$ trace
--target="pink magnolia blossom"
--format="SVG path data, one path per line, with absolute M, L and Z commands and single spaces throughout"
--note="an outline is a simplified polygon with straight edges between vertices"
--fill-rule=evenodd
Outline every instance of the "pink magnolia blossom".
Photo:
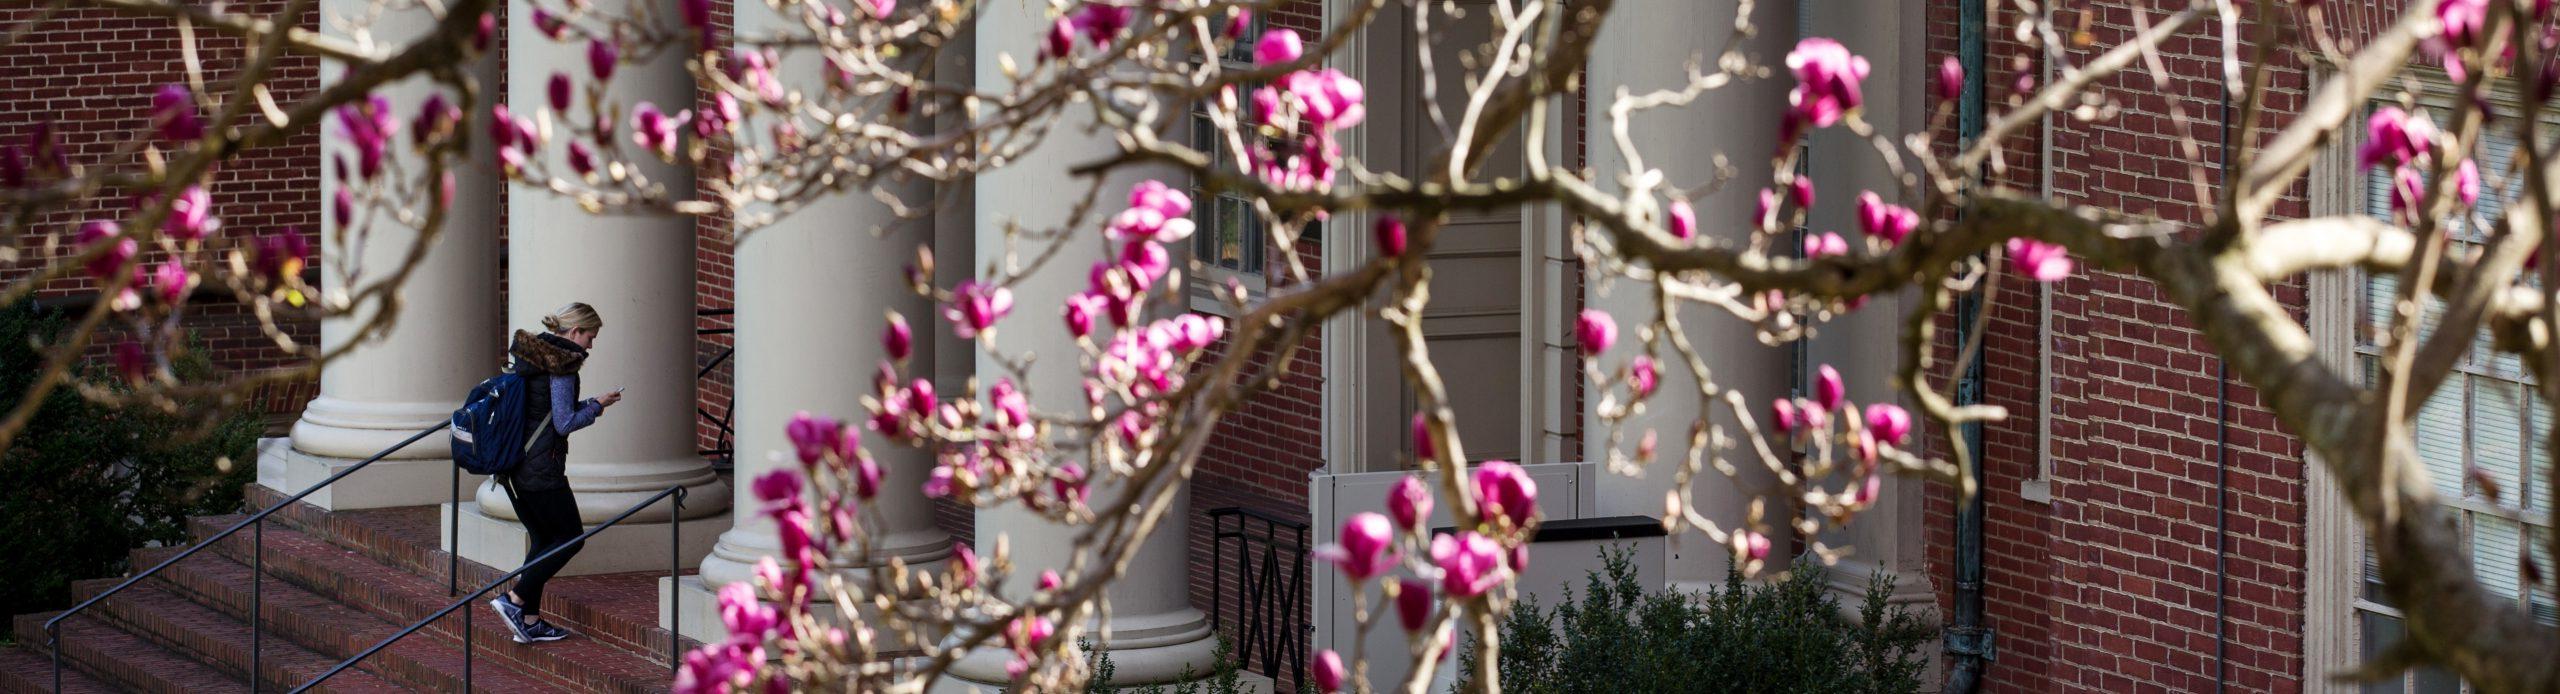
M 1466 531 L 1453 535 L 1437 535 L 1431 545 L 1432 558 L 1442 573 L 1442 587 L 1445 592 L 1455 597 L 1468 598 L 1482 594 L 1499 584 L 1503 577 L 1505 561 L 1500 544 L 1490 538 L 1472 531 Z
M 2073 265 L 2064 246 L 2021 237 L 2008 240 L 2006 246 L 2012 262 L 2018 271 L 2039 282 L 2053 282 L 2066 278 L 2072 271 Z
M 1257 43 L 1255 49 L 1255 57 L 1257 65 L 1264 66 L 1292 62 L 1300 59 L 1303 53 L 1303 44 L 1301 38 L 1295 31 L 1287 29 L 1275 29 L 1265 33 Z
M 91 277 L 103 283 L 114 277 L 130 263 L 139 251 L 138 243 L 132 239 L 123 237 L 119 223 L 108 220 L 92 220 L 82 225 L 75 238 L 84 253 L 102 247 L 86 264 L 85 268 Z
M 673 684 L 675 694 L 741 694 L 758 690 L 752 685 L 759 677 L 758 668 L 767 660 L 760 644 L 730 641 L 704 645 L 686 653 Z M 761 691 L 777 694 L 787 689 L 787 685 L 778 678 L 767 680 Z
M 1771 547 L 1771 541 L 1766 535 L 1755 531 L 1739 531 L 1733 537 L 1737 552 L 1751 561 L 1760 561 L 1766 558 Z
M 1847 254 L 1848 247 L 1845 238 L 1835 232 L 1825 232 L 1820 234 L 1805 234 L 1803 241 L 1803 253 L 1808 258 L 1817 258 Z
M 195 278 L 179 260 L 171 259 L 158 265 L 152 275 L 152 286 L 163 303 L 174 304 L 192 288 Z
M 1412 431 L 1415 455 L 1420 459 L 1428 460 L 1436 457 L 1436 446 L 1430 432 L 1427 416 L 1423 413 L 1417 412 L 1412 416 Z
M 590 42 L 587 52 L 587 58 L 592 74 L 599 83 L 610 81 L 613 75 L 619 59 L 619 49 L 606 39 L 597 39 Z
M 163 226 L 164 235 L 183 241 L 200 240 L 220 227 L 220 220 L 213 215 L 213 205 L 208 191 L 202 186 L 189 186 L 178 194 L 172 204 Z
M 1912 423 L 1909 413 L 1902 407 L 1888 403 L 1879 403 L 1867 406 L 1866 411 L 1868 427 L 1881 442 L 1891 445 L 1900 445 L 1908 434 Z
M 532 23 L 539 33 L 554 41 L 560 40 L 565 34 L 567 27 L 566 20 L 538 6 L 532 9 Z M 707 22 L 708 2 L 704 2 L 705 21 Z M 697 3 L 702 0 L 692 0 Z M 689 22 L 692 17 L 688 14 Z
M 1057 590 L 1063 583 L 1062 578 L 1055 570 L 1044 570 L 1039 576 L 1037 582 L 1037 589 L 1044 592 Z
M 1386 500 L 1389 514 L 1397 527 L 1409 531 L 1417 528 L 1422 521 L 1428 517 L 1434 504 L 1433 495 L 1427 485 L 1418 477 L 1409 475 L 1401 478 L 1390 490 Z
M 1400 578 L 1398 582 L 1398 590 L 1396 598 L 1396 608 L 1401 625 L 1409 632 L 1419 630 L 1430 616 L 1434 602 L 1430 583 L 1414 578 Z
M 1336 69 L 1326 69 L 1294 72 L 1282 78 L 1281 84 L 1297 101 L 1297 105 L 1305 116 L 1320 129 L 1336 129 L 1356 126 L 1365 119 L 1365 89 L 1361 82 Z
M 997 285 L 971 281 L 963 281 L 954 291 L 954 300 L 945 310 L 945 316 L 954 324 L 954 334 L 964 339 L 974 338 L 977 334 L 993 327 L 995 323 L 1012 310 L 1012 294 L 1010 289 Z
M 112 356 L 119 373 L 127 382 L 139 382 L 147 378 L 151 367 L 150 358 L 145 347 L 141 342 L 129 338 L 116 344 L 112 349 Z
M 275 233 L 263 234 L 251 242 L 254 250 L 251 266 L 254 273 L 272 282 L 281 282 L 300 273 L 309 252 L 309 243 L 296 228 L 287 228 Z
M 1816 37 L 1803 39 L 1787 56 L 1786 63 L 1800 84 L 1789 93 L 1791 116 L 1816 128 L 1828 127 L 1838 122 L 1845 112 L 1859 108 L 1862 102 L 1861 82 L 1870 72 L 1870 64 L 1865 58 L 1853 54 L 1836 40 Z
M 692 112 L 688 109 L 669 116 L 653 103 L 644 101 L 634 107 L 632 118 L 633 141 L 643 148 L 657 153 L 662 159 L 674 157 L 678 139 L 678 129 L 691 120 Z
M 1772 189 L 1762 188 L 1757 195 L 1753 216 L 1753 223 L 1757 226 L 1765 228 L 1774 224 L 1772 214 L 1780 208 L 1780 194 Z
M 1386 516 L 1376 513 L 1364 512 L 1355 514 L 1345 520 L 1340 532 L 1340 541 L 1317 548 L 1314 554 L 1318 559 L 1336 564 L 1354 583 L 1365 581 L 1389 568 L 1393 564 L 1390 552 L 1393 535 L 1392 523 Z
M 1245 7 L 1239 6 L 1231 9 L 1229 20 L 1223 30 L 1223 36 L 1231 40 L 1241 38 L 1251 23 L 1252 9 Z
M 1850 501 L 1854 504 L 1865 505 L 1873 504 L 1880 496 L 1881 488 L 1881 480 L 1879 475 L 1871 474 L 1863 479 L 1859 487 L 1851 494 Z
M 1577 323 L 1576 334 L 1580 351 L 1587 358 L 1605 352 L 1614 342 L 1617 336 L 1617 327 L 1612 317 L 1606 312 L 1596 309 L 1585 309 L 1580 312 Z
M 896 8 L 896 0 L 865 0 L 871 9 L 873 19 L 887 20 Z
M 1066 57 L 1073 51 L 1077 29 L 1072 19 L 1068 17 L 1060 17 L 1054 21 L 1043 37 L 1041 56 L 1043 60 Z
M 1793 433 L 1802 425 L 1801 416 L 1793 401 L 1788 399 L 1780 399 L 1772 402 L 1773 427 L 1780 433 Z
M 1407 229 L 1405 223 L 1396 215 L 1382 215 L 1373 223 L 1373 238 L 1379 253 L 1385 257 L 1401 257 L 1407 248 Z
M 2436 7 L 2436 14 L 2442 26 L 2441 38 L 2455 47 L 2471 46 L 2478 40 L 2489 9 L 2489 0 L 2442 0 Z
M 1034 615 L 1023 615 L 1015 619 L 1005 631 L 1005 636 L 1008 646 L 1019 654 L 1027 657 L 1040 645 L 1050 639 L 1054 630 L 1053 622 L 1045 617 Z
M 399 127 L 388 98 L 381 95 L 374 95 L 365 99 L 338 107 L 334 112 L 336 120 L 347 139 L 357 150 L 360 176 L 369 180 L 378 175 L 387 153 L 390 139 Z
M 1483 517 L 1487 520 L 1497 517 L 1507 517 L 1513 527 L 1525 527 L 1536 514 L 1537 487 L 1522 466 L 1510 462 L 1497 460 L 1484 462 L 1478 467 L 1473 477 Z
M 1861 193 L 1858 200 L 1858 215 L 1861 229 L 1868 237 L 1881 240 L 1890 245 L 1900 245 L 1919 225 L 1919 218 L 1916 212 L 1906 207 L 1885 203 L 1879 195 L 1871 191 Z
M 1807 176 L 1798 176 L 1793 178 L 1789 190 L 1789 200 L 1796 208 L 1807 210 L 1811 209 L 1816 200 L 1814 182 Z
M 573 85 L 571 79 L 565 72 L 556 71 L 549 77 L 546 89 L 549 105 L 556 112 L 564 114 L 572 107 Z
M 2416 167 L 2404 165 L 2395 168 L 2390 195 L 2390 209 L 2395 219 L 2405 223 L 2414 221 L 2418 214 L 2417 209 L 2422 202 L 2424 191 L 2424 182 Z
M 798 471 L 785 468 L 778 468 L 757 477 L 752 484 L 753 493 L 764 503 L 767 512 L 798 505 L 801 500 L 803 481 Z
M 1082 467 L 1074 463 L 1066 463 L 1056 468 L 1056 473 L 1052 480 L 1052 492 L 1060 499 L 1070 504 L 1083 504 L 1088 496 L 1090 479 Z
M 2437 129 L 2430 119 L 2422 114 L 2411 114 L 2395 106 L 2387 106 L 2376 111 L 2368 120 L 2368 137 L 2358 152 L 2358 170 L 2364 170 L 2386 160 L 2394 166 L 2402 165 L 2431 152 Z
M 567 147 L 567 162 L 573 172 L 582 177 L 592 176 L 596 169 L 596 165 L 591 151 L 583 142 L 572 140 Z
M 1845 399 L 1845 383 L 1839 372 L 1830 365 L 1826 364 L 1819 367 L 1816 380 L 1816 388 L 1817 402 L 1826 410 L 1837 410 Z
M 1675 237 L 1682 240 L 1689 240 L 1695 238 L 1697 221 L 1694 209 L 1687 200 L 1674 200 L 1669 203 L 1667 210 L 1667 229 Z
M 2459 163 L 2456 174 L 2455 189 L 2459 198 L 2465 206 L 2476 205 L 2480 194 L 2481 178 L 2474 160 L 2466 158 Z
M 972 547 L 966 543 L 954 543 L 953 558 L 950 565 L 955 586 L 962 589 L 974 587 L 978 581 L 980 570 L 979 560 Z
M 875 497 L 880 488 L 883 472 L 877 461 L 855 449 L 852 457 L 855 488 L 858 497 L 867 500 Z M 852 448 L 851 444 L 857 441 L 858 435 L 853 427 L 849 425 L 843 428 L 845 439 L 848 443 L 848 448 Z
M 1938 70 L 1937 97 L 1943 100 L 1953 101 L 1961 97 L 1964 86 L 1965 77 L 1961 63 L 1956 56 L 1948 56 L 1942 60 Z
M 161 87 L 153 96 L 151 111 L 151 123 L 163 140 L 175 143 L 180 143 L 203 139 L 205 130 L 191 92 L 185 85 L 172 83 Z
M 799 411 L 786 426 L 786 435 L 793 445 L 798 458 L 803 465 L 811 465 L 819 462 L 831 454 L 847 458 L 857 443 L 847 439 L 854 434 L 837 421 L 819 418 L 806 411 Z
M 732 640 L 759 643 L 776 631 L 780 624 L 780 618 L 775 609 L 758 600 L 754 586 L 748 582 L 740 581 L 723 586 L 718 595 L 719 610 L 722 621 Z
M 354 223 L 354 200 L 350 188 L 340 188 L 332 194 L 331 213 L 330 221 L 342 227 Z M 171 219 L 174 220 L 174 214 Z
M 892 360 L 903 361 L 911 355 L 913 346 L 913 331 L 902 315 L 891 311 L 887 316 L 882 339 L 885 354 Z
M 1660 373 L 1655 361 L 1648 355 L 1638 355 L 1631 361 L 1629 369 L 1629 382 L 1636 398 L 1649 397 L 1658 387 Z
M 1092 332 L 1096 315 L 1105 311 L 1108 298 L 1094 293 L 1086 292 L 1070 296 L 1063 307 L 1064 319 L 1071 335 L 1080 338 L 1088 336 Z
M 1340 691 L 1343 687 L 1346 674 L 1344 665 L 1340 657 L 1334 650 L 1326 649 L 1319 652 L 1310 666 L 1312 678 L 1320 691 L 1329 693 Z

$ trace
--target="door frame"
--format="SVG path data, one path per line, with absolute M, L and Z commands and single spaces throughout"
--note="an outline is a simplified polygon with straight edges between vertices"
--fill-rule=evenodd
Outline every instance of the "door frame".
M 1524 463 L 1562 462 L 1577 449 L 1564 443 L 1581 425 L 1565 377 L 1574 371 L 1574 347 L 1565 328 L 1573 255 L 1565 239 L 1566 221 L 1560 205 L 1540 204 L 1523 211 L 1521 349 L 1517 365 L 1525 373 L 1520 449 L 1529 453 Z M 1398 470 L 1409 427 L 1403 425 L 1400 399 L 1401 367 L 1392 334 L 1373 317 L 1374 302 L 1357 313 L 1338 314 L 1325 324 L 1321 427 L 1325 464 L 1320 474 Z M 1333 66 L 1364 82 L 1369 94 L 1403 94 L 1412 43 L 1404 6 L 1391 4 L 1337 56 Z M 1420 115 L 1398 101 L 1368 103 L 1368 123 L 1339 134 L 1345 153 L 1380 169 L 1398 168 L 1407 154 L 1402 137 L 1372 138 L 1375 133 L 1397 133 Z M 1323 264 L 1326 275 L 1349 272 L 1376 255 L 1366 233 L 1375 215 L 1359 212 L 1334 215 Z M 1569 102 L 1559 97 L 1548 100 L 1546 121 L 1537 145 L 1548 162 L 1565 162 Z M 1346 16 L 1360 0 L 1323 0 L 1326 22 Z

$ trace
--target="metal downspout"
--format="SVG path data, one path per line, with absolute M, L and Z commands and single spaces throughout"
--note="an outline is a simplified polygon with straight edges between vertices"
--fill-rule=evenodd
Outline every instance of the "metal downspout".
M 1944 637 L 1944 646 L 1952 661 L 1942 691 L 1948 694 L 1970 694 L 1978 689 L 1987 662 L 1993 659 L 1993 631 L 1984 625 L 1983 519 L 1985 482 L 1981 423 L 1975 422 L 1963 425 L 1963 442 L 1975 462 L 1972 473 L 1977 493 L 1963 503 L 1957 512 L 1955 532 L 1955 589 L 1952 619 Z M 1984 130 L 1986 105 L 1986 0 L 1960 0 L 1959 59 L 1965 78 L 1959 106 L 1960 142 L 1971 143 Z M 1981 402 L 1984 354 L 1977 352 L 1960 375 L 1955 397 L 1960 405 Z M 1957 345 L 1967 341 L 1976 317 L 1983 309 L 1979 293 L 1959 297 L 1955 327 Z

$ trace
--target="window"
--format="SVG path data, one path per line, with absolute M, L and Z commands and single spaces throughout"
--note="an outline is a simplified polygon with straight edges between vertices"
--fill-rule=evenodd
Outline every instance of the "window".
M 2523 590 L 2521 563 L 2527 552 L 2541 567 L 2554 567 L 2547 545 L 2553 531 L 2548 515 L 2554 501 L 2545 436 L 2552 421 L 2552 404 L 2536 401 L 2530 376 L 2516 356 L 2492 351 L 2485 331 L 2452 377 L 2420 409 L 2414 425 L 2415 446 L 2442 499 L 2461 524 L 2480 584 L 2490 592 L 2513 599 L 2545 624 L 2560 624 L 2560 605 L 2548 583 Z M 2357 547 L 2363 567 L 2353 610 L 2365 657 L 2376 655 L 2405 634 L 2399 611 L 2383 591 L 2375 558 L 2367 548 Z M 2382 354 L 2375 339 L 2388 326 L 2397 289 L 2395 275 L 2359 277 L 2353 355 L 2369 382 L 2378 374 Z M 2497 220 L 2504 197 L 2515 195 L 2519 185 L 2509 180 L 2503 193 L 2482 196 L 2476 216 L 2447 224 L 2457 247 L 2475 247 L 2487 240 L 2476 220 Z M 2366 692 L 2460 692 L 2465 688 L 2453 674 L 2434 667 L 2412 671 L 2401 681 L 2367 685 Z M 2496 185 L 2514 155 L 2515 144 L 2508 132 L 2487 129 L 2477 163 L 2490 184 Z M 2377 166 L 2364 174 L 2364 211 L 2388 219 L 2391 171 Z M 2500 502 L 2494 504 L 2465 471 L 2475 468 L 2502 488 Z M 2430 302 L 2420 331 L 2422 340 L 2443 308 Z M 2447 109 L 2430 108 L 2440 119 Z
M 1195 202 L 1193 215 L 1197 230 L 1193 238 L 1195 256 L 1204 266 L 1229 273 L 1259 277 L 1265 268 L 1266 233 L 1264 223 L 1247 197 L 1229 193 L 1210 195 L 1196 184 L 1192 191 Z M 1234 153 L 1219 139 L 1217 130 L 1206 110 L 1211 104 L 1204 101 L 1191 114 L 1192 145 L 1195 149 L 1209 153 L 1218 170 L 1237 169 Z M 1252 51 L 1264 28 L 1262 16 L 1257 14 L 1245 33 L 1219 58 L 1227 69 L 1250 69 L 1253 64 Z M 1247 98 L 1258 85 L 1239 85 L 1238 98 Z

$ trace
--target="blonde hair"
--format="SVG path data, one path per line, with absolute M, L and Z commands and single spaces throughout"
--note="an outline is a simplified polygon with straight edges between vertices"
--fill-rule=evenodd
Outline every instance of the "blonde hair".
M 549 331 L 556 334 L 563 334 L 574 329 L 582 329 L 592 333 L 600 331 L 603 325 L 601 317 L 593 307 L 581 302 L 572 302 L 541 319 L 541 324 Z

